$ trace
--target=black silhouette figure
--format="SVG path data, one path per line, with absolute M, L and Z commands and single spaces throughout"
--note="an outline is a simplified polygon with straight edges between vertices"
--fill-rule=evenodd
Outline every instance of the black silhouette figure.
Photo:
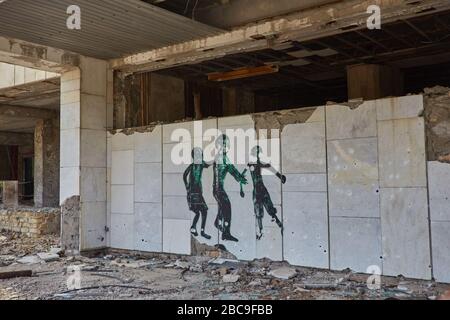
M 202 219 L 201 226 L 201 236 L 209 240 L 212 237 L 206 233 L 205 230 L 208 208 L 203 196 L 202 179 L 203 169 L 210 167 L 210 165 L 204 162 L 202 149 L 198 148 L 193 148 L 192 153 L 193 162 L 185 171 L 183 177 L 184 182 L 187 192 L 187 199 L 190 210 L 195 213 L 195 215 L 191 229 L 191 234 L 196 237 L 198 237 L 197 224 L 201 214 Z
M 283 233 L 283 224 L 277 216 L 277 210 L 274 206 L 269 193 L 264 184 L 263 178 L 261 173 L 263 168 L 270 169 L 280 179 L 283 184 L 286 182 L 286 177 L 274 169 L 270 164 L 266 164 L 260 161 L 260 155 L 262 151 L 260 146 L 257 146 L 252 149 L 252 155 L 256 157 L 256 163 L 248 163 L 254 187 L 253 192 L 253 196 L 254 210 L 258 226 L 257 240 L 261 239 L 263 235 L 263 226 L 264 208 L 275 223 L 279 226 Z
M 228 173 L 232 175 L 236 181 L 243 185 L 249 183 L 245 177 L 245 171 L 241 174 L 230 161 L 227 156 L 227 150 L 229 146 L 229 138 L 225 135 L 220 135 L 216 141 L 216 146 L 219 151 L 214 163 L 214 171 L 213 194 L 218 204 L 218 213 L 214 224 L 222 233 L 222 240 L 238 242 L 238 239 L 231 235 L 231 219 L 232 221 L 231 204 L 229 198 L 224 188 L 225 179 Z M 241 196 L 243 196 L 243 192 L 241 187 Z

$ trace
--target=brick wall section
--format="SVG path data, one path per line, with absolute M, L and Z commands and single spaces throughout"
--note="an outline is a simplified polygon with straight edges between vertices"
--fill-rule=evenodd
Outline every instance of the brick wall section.
M 36 209 L 0 209 L 0 230 L 19 232 L 28 236 L 35 237 L 47 234 L 59 234 L 60 228 L 60 209 Z

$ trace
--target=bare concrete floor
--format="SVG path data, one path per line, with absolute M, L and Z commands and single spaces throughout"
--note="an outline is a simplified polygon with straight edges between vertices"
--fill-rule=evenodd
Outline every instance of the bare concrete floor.
M 382 277 L 380 290 L 370 290 L 367 286 L 367 275 L 355 274 L 348 270 L 337 272 L 307 268 L 292 267 L 285 263 L 276 263 L 264 260 L 242 263 L 231 261 L 216 260 L 212 262 L 209 257 L 171 257 L 164 255 L 158 255 L 152 258 L 114 254 L 92 258 L 82 257 L 65 257 L 61 251 L 58 258 L 54 256 L 44 257 L 52 261 L 46 262 L 34 255 L 41 252 L 56 252 L 59 238 L 48 236 L 37 239 L 28 238 L 15 234 L 2 232 L 0 236 L 0 277 L 8 271 L 32 270 L 32 276 L 6 279 L 0 280 L 0 300 L 64 300 L 171 299 L 213 299 L 217 300 L 260 299 L 290 299 L 294 300 L 317 299 L 350 300 L 363 299 L 437 299 L 445 292 L 450 289 L 450 285 L 438 284 L 434 282 Z M 283 277 L 292 277 L 287 280 L 280 279 Z

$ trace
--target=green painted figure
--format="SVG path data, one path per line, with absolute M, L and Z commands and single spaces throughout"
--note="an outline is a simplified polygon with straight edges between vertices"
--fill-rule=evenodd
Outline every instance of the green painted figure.
M 203 151 L 199 148 L 193 148 L 192 153 L 193 162 L 185 171 L 183 177 L 184 182 L 187 192 L 187 199 L 190 210 L 195 213 L 195 215 L 191 229 L 191 234 L 196 237 L 198 237 L 197 224 L 201 214 L 202 219 L 201 226 L 201 236 L 208 240 L 212 237 L 206 233 L 205 230 L 208 208 L 203 196 L 202 179 L 203 169 L 210 167 L 203 159 Z
M 231 235 L 231 222 L 232 218 L 230 201 L 224 187 L 225 179 L 228 173 L 232 175 L 235 180 L 240 183 L 241 186 L 248 183 L 245 175 L 245 171 L 241 174 L 230 161 L 227 156 L 227 151 L 229 147 L 229 138 L 225 135 L 220 135 L 216 141 L 216 146 L 218 150 L 218 154 L 216 157 L 214 164 L 214 171 L 213 194 L 218 204 L 218 213 L 214 224 L 222 233 L 222 240 L 237 242 L 240 240 Z M 241 196 L 243 196 L 243 192 L 241 190 Z
M 258 225 L 257 241 L 261 239 L 263 235 L 263 226 L 264 208 L 275 223 L 281 228 L 281 232 L 283 232 L 283 224 L 277 216 L 277 210 L 274 206 L 269 193 L 263 181 L 262 170 L 264 168 L 271 170 L 280 179 L 283 184 L 286 182 L 286 177 L 277 171 L 269 164 L 261 163 L 260 156 L 262 151 L 260 146 L 255 146 L 252 150 L 251 154 L 257 159 L 255 163 L 248 163 L 254 187 L 253 192 L 254 211 Z

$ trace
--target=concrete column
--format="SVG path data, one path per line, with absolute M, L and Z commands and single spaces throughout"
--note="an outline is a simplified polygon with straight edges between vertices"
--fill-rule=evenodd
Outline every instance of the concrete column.
M 400 69 L 390 66 L 370 64 L 359 64 L 347 67 L 348 96 L 349 100 L 361 98 L 365 100 L 372 100 L 392 96 L 399 96 L 403 94 L 403 75 Z
M 48 119 L 44 120 L 38 120 L 35 128 L 34 151 L 34 202 L 36 207 L 57 207 L 59 203 L 59 130 L 58 119 Z
M 106 190 L 107 174 L 107 127 L 111 120 L 111 114 L 107 109 L 112 107 L 111 100 L 108 96 L 113 92 L 107 89 L 108 83 L 112 82 L 107 62 L 90 58 L 81 57 L 79 68 L 61 75 L 61 176 L 60 199 L 62 207 L 62 244 L 68 251 L 82 251 L 106 247 L 107 210 L 106 206 L 107 194 Z
M 254 93 L 250 91 L 237 88 L 225 88 L 223 91 L 223 116 L 232 116 L 246 114 L 255 113 L 255 97 Z

